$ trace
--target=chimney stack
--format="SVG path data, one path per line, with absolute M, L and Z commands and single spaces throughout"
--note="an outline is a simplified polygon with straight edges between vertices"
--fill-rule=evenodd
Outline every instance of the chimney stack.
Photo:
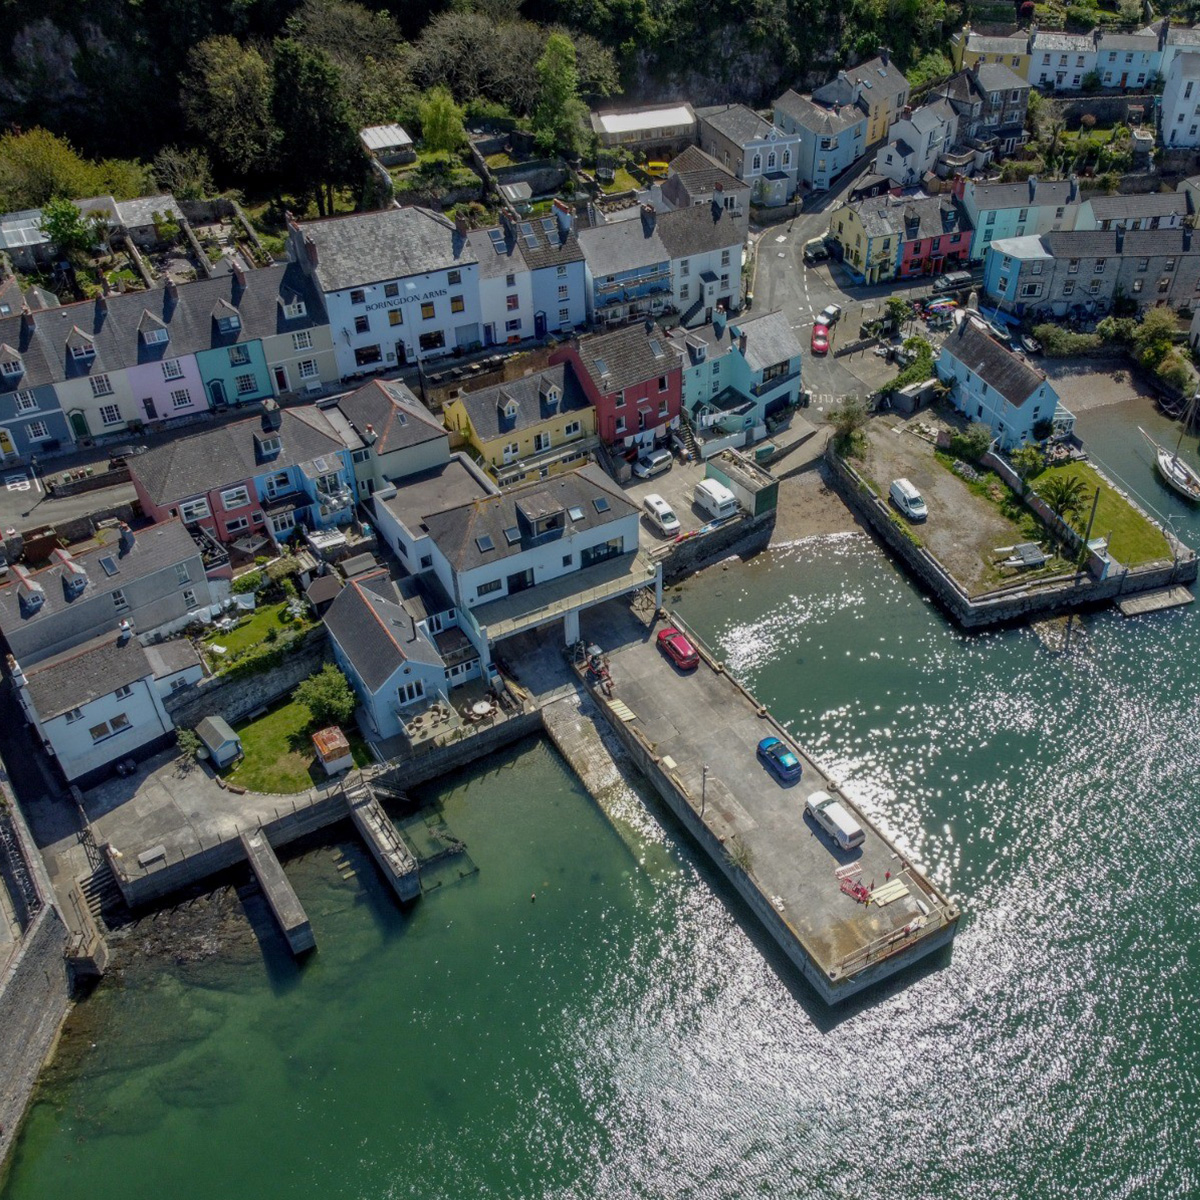
M 96 297 L 95 303 L 96 313 L 98 317 L 106 316 L 108 308 L 106 296 L 102 294 Z
M 263 430 L 268 432 L 280 430 L 282 421 L 282 414 L 278 403 L 272 398 L 264 399 L 261 422 Z
M 641 208 L 641 217 L 644 231 L 647 235 L 654 230 L 656 219 L 656 213 L 653 205 L 647 204 L 643 204 Z
M 246 275 L 244 270 L 239 262 L 234 261 L 232 265 L 232 274 L 238 288 L 243 289 L 246 287 Z
M 166 295 L 171 303 L 177 302 L 178 297 L 178 286 L 173 280 L 169 279 L 164 287 Z
M 365 425 L 363 438 L 369 445 L 373 445 L 377 439 L 377 435 L 373 425 L 369 423 Z
M 456 232 L 462 237 L 466 237 L 468 233 L 468 228 L 466 220 L 462 215 L 457 215 L 454 223 Z
M 121 522 L 119 529 L 119 552 L 121 556 L 128 554 L 134 547 L 136 543 L 136 538 L 134 533 L 127 523 Z
M 1028 178 L 1028 185 L 1029 199 L 1031 203 L 1035 200 L 1038 181 L 1037 175 L 1030 175 Z
M 890 49 L 884 45 L 878 48 L 878 55 L 885 67 L 889 64 L 890 54 Z
M 32 334 L 35 328 L 35 321 L 33 313 L 27 304 L 22 306 L 21 319 L 21 330 L 22 334 L 27 336 Z
M 118 644 L 123 645 L 127 644 L 131 639 L 133 631 L 133 624 L 127 619 L 122 619 L 119 623 L 118 627 L 119 633 L 118 640 Z
M 304 240 L 304 248 L 310 265 L 313 269 L 319 266 L 319 257 L 317 247 L 315 243 L 310 236 L 305 235 Z

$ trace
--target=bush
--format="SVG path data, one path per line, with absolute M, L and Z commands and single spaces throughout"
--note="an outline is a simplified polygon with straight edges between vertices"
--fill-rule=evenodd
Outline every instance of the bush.
M 1130 346 L 1138 326 L 1137 321 L 1130 317 L 1109 316 L 1103 319 L 1098 325 L 1096 331 L 1104 342 L 1114 342 Z M 1121 297 L 1114 297 L 1114 308 L 1121 303 Z
M 1066 357 L 1079 354 L 1085 354 L 1095 350 L 1103 343 L 1099 334 L 1082 334 L 1073 332 L 1063 327 L 1048 323 L 1034 327 L 1033 336 L 1042 344 L 1044 352 L 1051 357 Z
M 1045 469 L 1045 457 L 1036 446 L 1027 445 L 1016 448 L 1009 456 L 1011 464 L 1021 479 L 1027 481 L 1036 477 Z
M 357 702 L 355 694 L 343 672 L 328 662 L 321 670 L 302 682 L 295 691 L 295 699 L 309 708 L 315 723 L 323 725 L 331 724 L 344 725 L 352 719 Z
M 234 594 L 244 594 L 256 592 L 262 587 L 264 580 L 261 572 L 256 570 L 245 573 L 233 581 L 231 589 Z
M 987 452 L 993 441 L 993 432 L 989 426 L 981 422 L 971 422 L 966 431 L 958 432 L 952 435 L 950 449 L 955 456 L 975 462 Z
M 1080 125 L 1083 130 L 1090 131 L 1094 129 L 1097 123 L 1096 115 L 1090 113 L 1084 113 L 1080 119 Z
M 922 337 L 911 337 L 903 343 L 904 349 L 915 351 L 916 357 L 897 376 L 890 386 L 890 390 L 897 391 L 915 383 L 927 381 L 935 375 L 933 350 L 932 345 Z
M 1157 366 L 1155 373 L 1162 382 L 1182 393 L 1190 392 L 1193 380 L 1193 372 L 1188 363 L 1177 350 L 1171 349 Z
M 298 560 L 292 555 L 285 555 L 270 563 L 266 571 L 267 577 L 273 582 L 278 583 L 289 577 L 297 574 L 299 570 Z
M 200 738 L 193 729 L 179 728 L 177 732 L 177 747 L 182 755 L 189 759 L 194 760 L 202 746 Z

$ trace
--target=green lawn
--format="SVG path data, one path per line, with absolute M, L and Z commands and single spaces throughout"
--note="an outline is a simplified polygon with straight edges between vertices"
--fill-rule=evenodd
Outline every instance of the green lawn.
M 227 633 L 214 630 L 205 635 L 204 642 L 206 647 L 217 644 L 226 648 L 226 655 L 207 654 L 210 666 L 215 673 L 231 664 L 239 653 L 253 648 L 266 641 L 269 630 L 274 629 L 281 636 L 286 632 L 306 629 L 312 623 L 307 617 L 284 621 L 282 615 L 287 607 L 286 602 L 260 606 L 249 617 L 242 620 L 238 627 Z
M 324 769 L 318 764 L 310 735 L 314 730 L 310 712 L 306 705 L 293 700 L 273 709 L 262 716 L 236 727 L 243 744 L 244 757 L 226 774 L 229 781 L 253 791 L 273 793 L 298 793 L 325 779 Z M 369 749 L 356 731 L 346 731 L 356 766 L 367 766 L 372 760 Z
M 623 192 L 631 190 L 640 190 L 642 186 L 636 178 L 623 166 L 616 169 L 615 176 L 612 182 L 601 182 L 601 187 L 606 194 Z
M 1100 498 L 1092 531 L 1092 537 L 1109 537 L 1109 551 L 1116 560 L 1130 567 L 1161 559 L 1171 559 L 1171 552 L 1164 534 L 1101 479 L 1095 468 L 1088 463 L 1074 462 L 1063 466 L 1050 468 L 1034 482 L 1034 489 L 1057 473 L 1082 479 L 1087 490 L 1085 510 L 1078 523 L 1081 530 L 1085 529 L 1095 491 L 1100 487 Z

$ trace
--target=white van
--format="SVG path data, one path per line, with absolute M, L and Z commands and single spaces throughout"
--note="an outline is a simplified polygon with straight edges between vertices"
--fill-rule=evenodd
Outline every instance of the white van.
M 907 478 L 901 478 L 893 481 L 890 486 L 890 498 L 899 510 L 912 521 L 919 522 L 926 520 L 928 515 L 928 510 L 925 502 L 919 492 Z
M 819 790 L 812 793 L 806 801 L 806 809 L 820 828 L 824 830 L 842 851 L 848 851 L 862 845 L 865 840 L 865 833 L 862 828 L 843 805 L 827 792 Z
M 731 490 L 717 480 L 707 479 L 697 484 L 694 490 L 693 501 L 710 519 L 719 520 L 738 514 L 737 500 Z
M 680 522 L 669 505 L 660 494 L 651 493 L 644 498 L 642 508 L 650 521 L 663 535 L 674 535 L 680 533 Z

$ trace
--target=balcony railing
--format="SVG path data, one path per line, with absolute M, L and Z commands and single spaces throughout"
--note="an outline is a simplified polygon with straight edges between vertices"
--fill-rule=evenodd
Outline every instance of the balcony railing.
M 777 376 L 754 385 L 750 389 L 752 395 L 759 397 L 765 394 L 776 390 L 798 379 L 801 373 L 798 367 L 786 374 Z

